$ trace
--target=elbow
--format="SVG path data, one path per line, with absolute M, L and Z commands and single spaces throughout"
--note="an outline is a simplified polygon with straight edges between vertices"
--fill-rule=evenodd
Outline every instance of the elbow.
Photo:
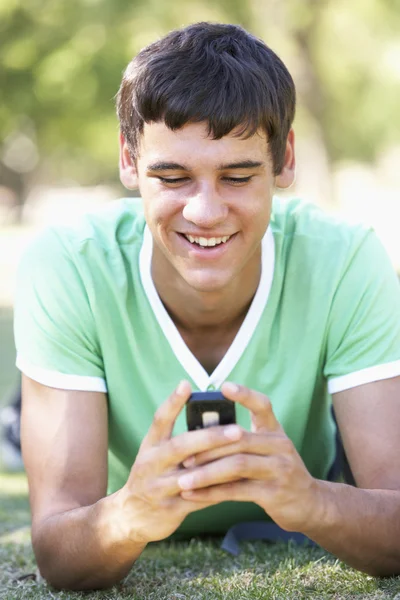
M 102 590 L 110 588 L 118 582 L 103 578 L 98 576 L 91 576 L 85 573 L 85 576 L 76 569 L 69 567 L 60 555 L 53 549 L 47 548 L 43 538 L 34 540 L 32 537 L 32 544 L 38 569 L 38 581 L 44 580 L 52 588 L 58 591 L 91 591 Z
M 74 580 L 74 579 L 66 566 L 60 568 L 60 566 L 54 558 L 47 555 L 47 553 L 42 551 L 39 544 L 35 543 L 33 547 L 37 565 L 37 577 L 39 582 L 45 581 L 52 589 L 59 591 L 81 591 L 78 581 Z
M 38 581 L 46 581 L 47 585 L 56 591 L 79 592 L 99 591 L 109 589 L 118 582 L 113 581 L 107 582 L 91 579 L 85 579 L 78 580 L 72 573 L 56 571 L 42 562 L 40 565 L 38 561 Z
M 358 569 L 370 576 L 378 578 L 385 578 L 396 577 L 400 575 L 400 557 L 395 560 L 390 560 L 390 561 L 371 564 L 366 565 L 365 568 Z

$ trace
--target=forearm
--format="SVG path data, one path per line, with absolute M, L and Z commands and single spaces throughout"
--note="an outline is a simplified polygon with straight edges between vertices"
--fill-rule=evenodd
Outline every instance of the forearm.
M 319 505 L 321 509 L 316 511 L 314 520 L 303 529 L 304 533 L 327 550 L 354 568 L 375 576 L 384 576 L 400 574 L 400 492 L 395 490 L 373 490 L 361 489 L 343 484 L 318 481 Z
M 123 513 L 119 505 L 118 492 L 101 500 L 90 506 L 77 508 L 48 518 L 33 528 L 33 543 L 38 566 L 42 576 L 55 588 L 77 590 L 109 588 L 127 575 L 133 564 L 140 555 L 146 545 L 127 536 L 127 524 L 123 522 Z

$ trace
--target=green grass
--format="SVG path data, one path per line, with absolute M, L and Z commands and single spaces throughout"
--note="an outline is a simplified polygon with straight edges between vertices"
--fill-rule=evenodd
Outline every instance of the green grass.
M 194 540 L 170 544 L 164 543 L 150 545 L 145 551 L 122 583 L 107 591 L 82 593 L 58 592 L 51 589 L 38 576 L 30 539 L 30 521 L 27 482 L 24 474 L 12 475 L 0 474 L 0 599 L 14 600 L 70 599 L 81 599 L 217 600 L 322 599 L 326 598 L 338 600 L 356 598 L 381 599 L 400 599 L 400 578 L 376 579 L 353 570 L 320 549 L 298 547 L 293 544 L 268 545 L 260 542 L 242 544 L 242 553 L 235 559 L 220 549 L 220 540 Z M 17 373 L 14 365 L 15 353 L 12 335 L 11 310 L 0 309 L 0 407 L 17 382 Z
M 293 599 L 327 598 L 332 599 L 369 598 L 373 599 L 400 598 L 400 578 L 375 579 L 350 568 L 318 548 L 305 548 L 290 544 L 269 545 L 260 542 L 243 544 L 241 556 L 233 558 L 219 548 L 220 540 L 194 540 L 170 544 L 164 543 L 150 545 L 141 556 L 126 579 L 120 584 L 107 591 L 79 593 L 54 591 L 37 577 L 37 571 L 30 543 L 29 510 L 26 479 L 24 475 L 3 475 L 0 480 L 0 599 L 28 599 L 41 600 L 46 598 L 129 599 L 207 600 L 234 599 L 265 600 L 282 598 Z
M 12 309 L 7 307 L 0 306 L 0 407 L 5 403 L 9 395 L 12 391 L 18 380 L 18 374 L 15 365 L 15 349 L 13 336 L 12 317 Z

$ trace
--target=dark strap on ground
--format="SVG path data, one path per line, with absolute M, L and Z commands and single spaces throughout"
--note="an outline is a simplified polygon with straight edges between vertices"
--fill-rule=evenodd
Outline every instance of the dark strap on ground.
M 236 556 L 240 553 L 240 549 L 239 542 L 249 540 L 264 540 L 276 542 L 281 541 L 287 542 L 291 540 L 299 544 L 307 544 L 315 546 L 317 545 L 310 539 L 301 533 L 297 532 L 289 532 L 282 529 L 274 522 L 255 521 L 253 522 L 245 522 L 237 524 L 231 527 L 226 534 L 222 543 L 221 548 Z

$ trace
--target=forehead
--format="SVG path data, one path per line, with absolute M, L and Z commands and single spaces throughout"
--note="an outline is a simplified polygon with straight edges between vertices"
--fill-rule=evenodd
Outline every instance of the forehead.
M 268 150 L 266 134 L 261 130 L 257 131 L 254 135 L 248 138 L 237 136 L 238 130 L 234 130 L 229 134 L 218 140 L 214 140 L 208 133 L 208 127 L 206 123 L 190 123 L 177 130 L 172 130 L 166 126 L 164 122 L 145 123 L 143 133 L 140 141 L 138 161 L 147 163 L 159 160 L 172 160 L 176 162 L 180 160 L 186 164 L 201 161 L 212 163 L 228 162 L 227 159 L 251 159 L 266 162 L 268 158 Z

